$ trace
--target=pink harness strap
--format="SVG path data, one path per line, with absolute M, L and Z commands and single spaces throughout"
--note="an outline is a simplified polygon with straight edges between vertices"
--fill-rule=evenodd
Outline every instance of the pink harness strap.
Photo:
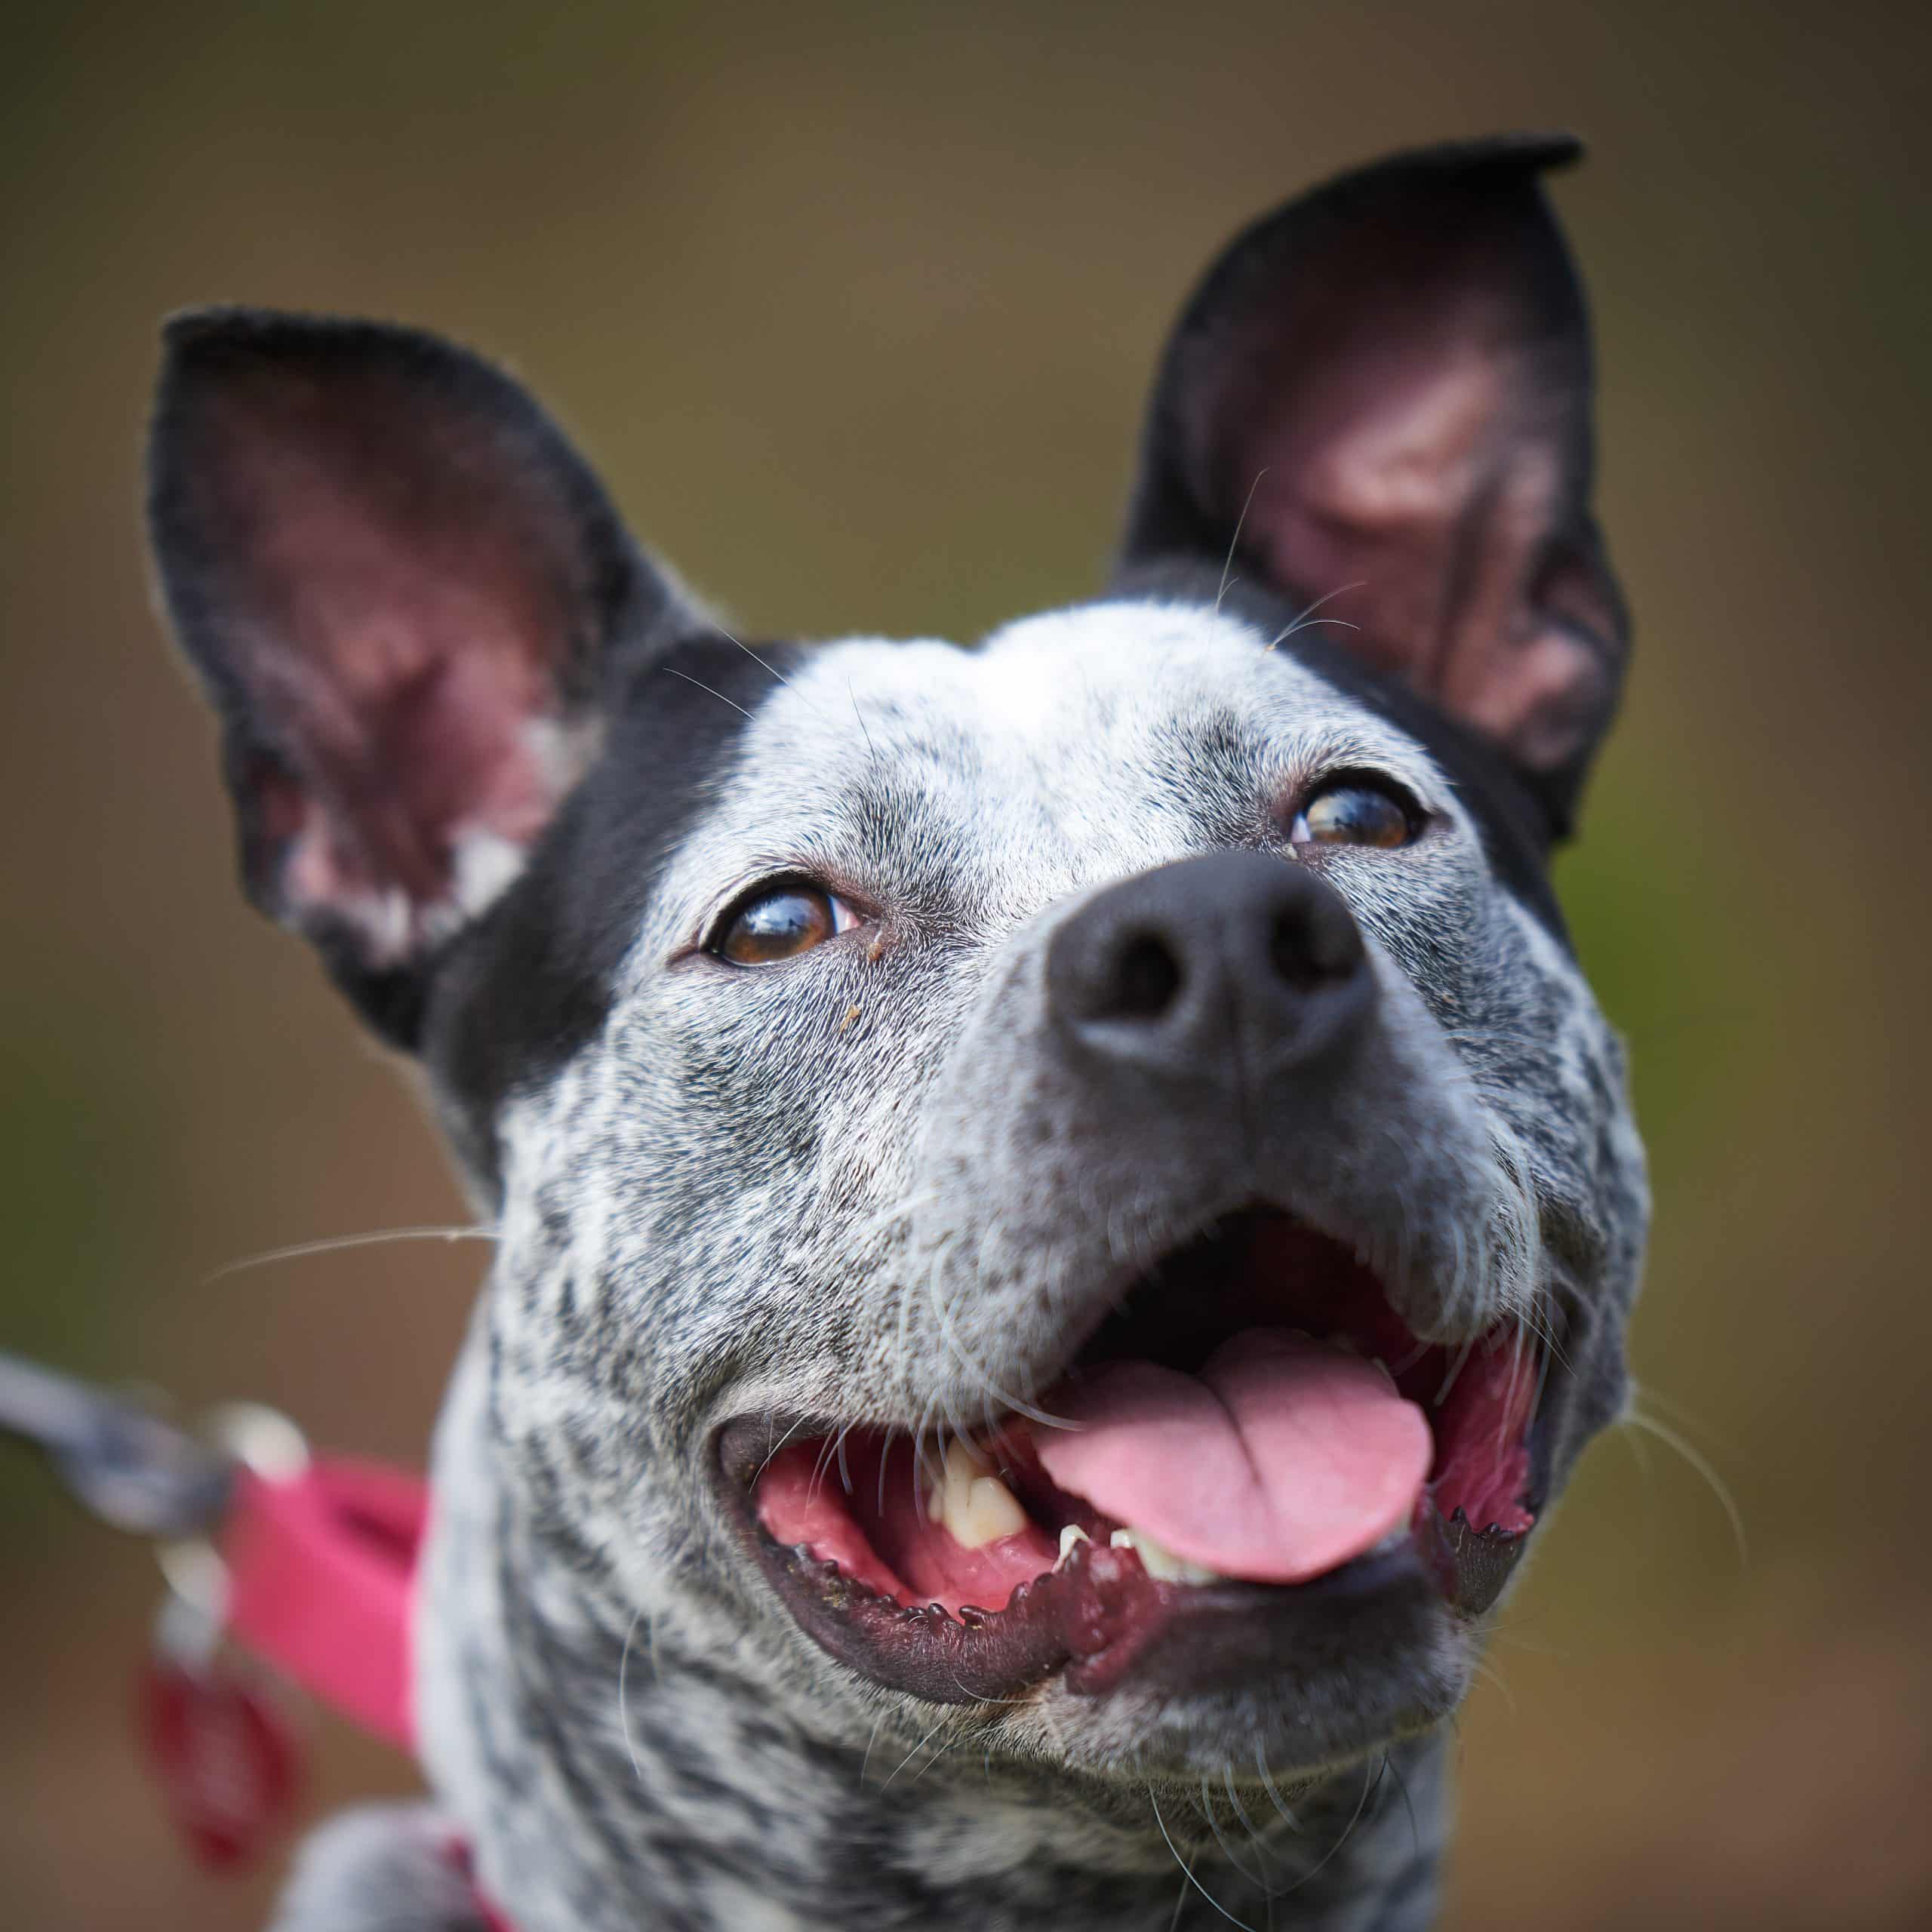
M 245 1469 L 239 1470 L 221 1549 L 229 1572 L 228 1631 L 241 1643 L 362 1729 L 409 1751 L 414 1749 L 412 1636 L 417 1563 L 428 1515 L 428 1488 L 420 1476 L 368 1461 L 318 1457 L 295 1477 L 272 1481 Z M 477 1906 L 491 1932 L 514 1930 L 479 1894 Z M 469 1848 L 457 1841 L 449 1854 L 467 1878 Z
M 406 1749 L 414 1748 L 410 1635 L 417 1558 L 426 1520 L 427 1490 L 420 1478 L 376 1464 L 349 1460 L 317 1459 L 290 1481 L 270 1482 L 245 1469 L 240 1472 L 223 1552 L 229 1572 L 229 1630 L 240 1641 L 362 1729 Z

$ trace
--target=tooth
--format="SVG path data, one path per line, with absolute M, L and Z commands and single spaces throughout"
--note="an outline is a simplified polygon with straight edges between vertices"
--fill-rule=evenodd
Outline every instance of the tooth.
M 1156 1580 L 1197 1584 L 1223 1580 L 1222 1574 L 1178 1556 L 1146 1533 L 1128 1527 L 1114 1530 L 1109 1539 L 1111 1547 L 1131 1549 L 1136 1552 L 1146 1574 Z
M 1075 1546 L 1091 1540 L 1087 1532 L 1077 1524 L 1069 1524 L 1064 1526 L 1060 1534 L 1058 1557 L 1054 1567 L 1057 1570 L 1066 1564 Z
M 962 1548 L 975 1549 L 1023 1530 L 1028 1522 L 1026 1514 L 1005 1485 L 992 1472 L 992 1466 L 969 1444 L 956 1438 L 948 1445 L 941 1481 L 928 1494 L 928 1517 L 940 1523 Z

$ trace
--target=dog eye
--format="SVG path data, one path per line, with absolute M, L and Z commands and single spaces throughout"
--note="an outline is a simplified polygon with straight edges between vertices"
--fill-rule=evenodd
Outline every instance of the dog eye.
M 1395 849 L 1411 844 L 1419 834 L 1423 816 L 1420 807 L 1386 781 L 1352 777 L 1331 780 L 1307 801 L 1291 830 L 1291 843 L 1337 844 Z
M 709 948 L 716 955 L 737 965 L 755 966 L 775 962 L 801 955 L 857 924 L 857 916 L 841 901 L 823 888 L 805 881 L 793 881 L 764 889 L 740 904 L 724 921 Z

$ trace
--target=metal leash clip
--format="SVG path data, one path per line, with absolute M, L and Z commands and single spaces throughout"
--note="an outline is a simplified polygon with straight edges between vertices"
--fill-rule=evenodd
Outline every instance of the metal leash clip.
M 177 1539 L 203 1534 L 220 1520 L 228 1505 L 235 1463 L 232 1454 L 162 1417 L 137 1401 L 0 1351 L 0 1429 L 42 1450 L 60 1481 L 89 1513 L 116 1529 L 152 1537 Z
M 90 1514 L 115 1528 L 152 1538 L 168 1589 L 154 1622 L 150 1654 L 140 1684 L 137 1726 L 177 1826 L 200 1861 L 219 1868 L 245 1863 L 288 1817 L 297 1795 L 301 1752 L 286 1702 L 266 1674 L 228 1644 L 229 1575 L 217 1540 L 243 1469 L 272 1484 L 294 1481 L 308 1465 L 309 1448 L 295 1425 L 273 1410 L 246 1403 L 216 1409 L 198 1432 L 179 1427 L 134 1400 L 0 1352 L 0 1429 L 39 1448 L 64 1486 Z

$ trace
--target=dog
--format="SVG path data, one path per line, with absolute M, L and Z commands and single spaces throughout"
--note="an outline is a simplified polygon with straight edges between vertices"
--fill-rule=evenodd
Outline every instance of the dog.
M 466 349 L 405 327 L 222 307 L 171 321 L 151 432 L 149 522 L 168 618 L 217 716 L 248 897 L 311 942 L 361 1017 L 414 1064 L 497 1247 L 438 1431 L 416 1663 L 429 1802 L 352 1813 L 310 1840 L 278 1912 L 281 1932 L 456 1932 L 492 1909 L 524 1932 L 634 1928 L 1420 1927 L 1430 1919 L 1447 1825 L 1443 1741 L 1500 1598 L 1588 1439 L 1618 1414 L 1648 1208 L 1620 1051 L 1574 958 L 1548 877 L 1619 694 L 1629 625 L 1592 511 L 1592 355 L 1582 286 L 1541 183 L 1576 144 L 1524 135 L 1404 152 L 1328 182 L 1240 234 L 1188 300 L 1158 368 L 1118 555 L 1098 598 L 1010 623 L 983 639 L 746 643 L 632 542 L 586 461 L 515 381 Z

